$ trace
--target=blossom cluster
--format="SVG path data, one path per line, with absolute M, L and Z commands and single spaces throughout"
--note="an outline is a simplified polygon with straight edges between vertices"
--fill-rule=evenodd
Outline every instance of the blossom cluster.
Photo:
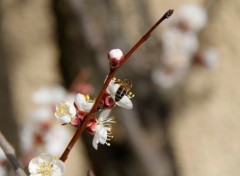
M 207 49 L 203 51 L 200 51 L 199 46 L 198 33 L 206 26 L 208 17 L 206 11 L 201 5 L 188 4 L 181 7 L 173 20 L 173 22 L 166 30 L 162 35 L 162 54 L 160 58 L 160 65 L 155 68 L 152 73 L 152 78 L 154 82 L 162 88 L 169 89 L 177 85 L 184 77 L 188 72 L 192 64 L 195 63 L 199 64 L 208 68 L 213 68 L 216 64 L 218 58 L 217 53 L 214 49 Z
M 94 134 L 93 143 L 94 148 L 97 149 L 99 143 L 104 144 L 109 144 L 106 142 L 112 138 L 111 132 L 112 128 L 111 124 L 115 122 L 112 117 L 107 117 L 110 113 L 111 109 L 117 105 L 123 107 L 127 109 L 131 109 L 133 107 L 132 103 L 130 99 L 132 94 L 129 89 L 131 89 L 131 81 L 126 79 L 124 80 L 116 80 L 114 77 L 110 82 L 102 99 L 98 105 L 97 109 L 101 112 L 98 119 L 95 114 L 90 123 L 87 126 L 87 130 L 90 134 Z M 90 99 L 89 95 L 85 95 L 80 93 L 78 93 L 75 97 L 74 103 L 66 101 L 61 101 L 57 104 L 56 109 L 55 116 L 62 125 L 70 124 L 77 127 L 80 127 L 86 116 L 92 108 L 95 100 Z M 123 58 L 123 52 L 119 49 L 114 49 L 109 52 L 108 57 L 109 58 L 110 70 L 113 70 L 118 67 L 120 63 Z M 120 97 L 117 100 L 116 97 Z
M 60 88 L 51 91 L 51 89 L 42 89 L 34 94 L 33 99 L 37 104 L 48 104 L 43 108 L 41 107 L 32 113 L 35 118 L 38 125 L 31 124 L 26 127 L 25 128 L 23 142 L 26 149 L 30 151 L 31 146 L 38 144 L 42 147 L 44 146 L 46 153 L 40 155 L 31 160 L 29 167 L 29 171 L 32 175 L 44 175 L 44 174 L 60 176 L 64 172 L 64 167 L 60 160 L 47 153 L 50 153 L 54 155 L 58 155 L 60 154 L 55 152 L 60 150 L 52 149 L 48 147 L 61 146 L 66 146 L 61 144 L 56 145 L 56 143 L 54 145 L 50 142 L 61 142 L 63 140 L 59 140 L 60 136 L 58 138 L 56 135 L 65 135 L 65 132 L 61 133 L 62 128 L 57 127 L 57 133 L 53 136 L 51 136 L 55 128 L 52 127 L 53 122 L 49 118 L 53 112 L 52 106 L 48 105 L 56 105 L 54 114 L 57 120 L 63 125 L 69 124 L 75 127 L 80 128 L 87 116 L 90 112 L 95 102 L 95 99 L 91 99 L 89 95 L 80 93 L 75 94 L 68 94 Z M 128 109 L 132 109 L 133 105 L 130 98 L 134 97 L 131 91 L 132 85 L 131 81 L 127 79 L 120 80 L 120 79 L 113 78 L 109 83 L 100 102 L 97 106 L 96 112 L 94 112 L 90 121 L 86 126 L 86 130 L 89 134 L 94 136 L 92 144 L 97 151 L 99 144 L 103 144 L 110 145 L 109 141 L 113 138 L 112 131 L 112 124 L 116 122 L 114 117 L 109 117 L 110 112 L 114 107 L 119 106 Z M 122 51 L 119 49 L 114 49 L 110 51 L 108 55 L 110 71 L 114 71 L 121 63 L 124 57 Z M 35 139 L 33 140 L 24 140 L 30 137 Z M 27 135 L 25 131 L 28 131 Z M 32 131 L 30 134 L 29 131 Z M 27 143 L 31 142 L 31 144 Z

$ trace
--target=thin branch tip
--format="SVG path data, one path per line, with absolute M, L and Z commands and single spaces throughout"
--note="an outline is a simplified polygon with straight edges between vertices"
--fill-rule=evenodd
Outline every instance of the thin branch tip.
M 165 14 L 164 16 L 167 18 L 168 18 L 174 13 L 174 9 L 169 9 Z

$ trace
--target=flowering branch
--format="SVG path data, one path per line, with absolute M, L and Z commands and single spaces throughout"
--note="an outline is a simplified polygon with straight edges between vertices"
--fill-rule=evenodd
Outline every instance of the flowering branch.
M 151 34 L 160 23 L 169 17 L 173 14 L 173 10 L 168 10 L 146 33 L 126 54 L 120 61 L 118 65 L 117 63 L 117 66 L 112 68 L 110 64 L 110 72 L 107 77 L 103 86 L 93 106 L 89 113 L 87 114 L 81 125 L 77 130 L 72 138 L 64 152 L 60 158 L 61 161 L 65 162 L 68 156 L 68 155 L 75 144 L 77 140 L 81 134 L 85 129 L 92 118 L 92 115 L 98 111 L 98 107 L 103 97 L 110 82 L 113 78 L 115 74 L 122 65 L 122 64 L 128 60 L 128 59 L 138 48 L 140 46 L 151 36 Z
M 15 152 L 13 148 L 6 139 L 0 131 L 0 146 L 5 154 L 8 160 L 12 166 L 15 171 L 16 175 L 19 176 L 27 176 L 26 174 L 21 167 L 15 155 Z

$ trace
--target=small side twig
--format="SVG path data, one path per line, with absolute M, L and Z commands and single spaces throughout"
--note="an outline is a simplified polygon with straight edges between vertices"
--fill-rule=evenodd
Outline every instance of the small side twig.
M 6 139 L 1 132 L 0 130 L 0 146 L 5 154 L 9 162 L 13 168 L 16 174 L 16 176 L 27 176 L 27 175 L 21 167 L 18 160 L 17 159 L 15 155 L 15 151 L 11 145 Z

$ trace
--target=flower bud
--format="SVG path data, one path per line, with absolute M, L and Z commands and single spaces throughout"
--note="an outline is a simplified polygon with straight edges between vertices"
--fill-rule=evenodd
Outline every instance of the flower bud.
M 110 68 L 112 70 L 116 69 L 119 65 L 120 63 L 123 59 L 124 58 L 123 53 L 120 49 L 112 49 L 108 54 L 108 56 Z
M 92 135 L 94 135 L 95 132 L 97 127 L 97 122 L 96 118 L 94 119 L 90 120 L 92 121 L 87 125 L 87 132 Z
M 115 106 L 115 102 L 113 98 L 109 95 L 105 97 L 105 107 L 110 109 L 114 107 Z

